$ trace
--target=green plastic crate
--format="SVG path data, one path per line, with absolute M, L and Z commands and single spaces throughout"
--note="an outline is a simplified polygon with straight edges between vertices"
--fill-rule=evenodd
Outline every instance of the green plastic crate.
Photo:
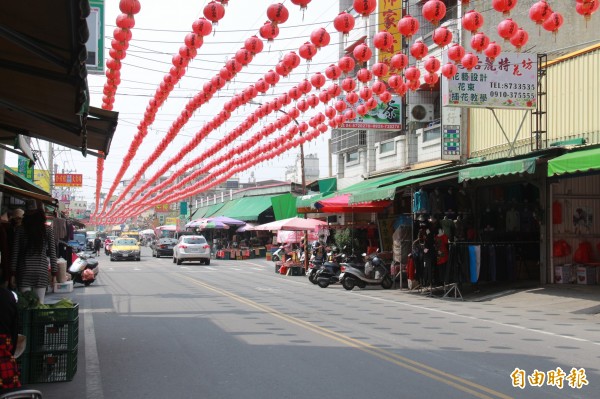
M 55 308 L 35 309 L 31 309 L 31 323 L 42 323 L 67 322 L 71 322 L 78 318 L 79 305 L 75 303 L 73 307 L 65 308 Z
M 60 382 L 71 381 L 76 373 L 77 369 L 77 357 L 78 351 L 76 347 L 74 350 L 66 351 L 34 352 L 30 353 L 29 384 L 56 382 Z
M 32 352 L 65 351 L 70 351 L 77 347 L 78 343 L 79 319 L 77 318 L 73 321 L 65 322 L 43 323 L 32 323 L 30 327 L 30 334 L 28 337 L 28 343 Z

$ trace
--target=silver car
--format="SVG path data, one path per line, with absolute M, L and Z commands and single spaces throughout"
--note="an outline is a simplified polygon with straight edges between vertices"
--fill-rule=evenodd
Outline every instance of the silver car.
M 198 235 L 185 235 L 180 237 L 177 243 L 173 249 L 173 263 L 180 265 L 184 261 L 199 261 L 209 266 L 211 254 L 210 246 L 204 236 Z

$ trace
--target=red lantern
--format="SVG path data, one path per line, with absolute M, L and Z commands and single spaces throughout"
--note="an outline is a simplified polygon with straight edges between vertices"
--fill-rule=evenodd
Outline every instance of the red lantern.
M 341 113 L 342 112 L 347 108 L 347 106 L 346 102 L 342 100 L 337 100 L 334 106 L 336 110 Z
M 359 98 L 358 94 L 355 92 L 350 92 L 346 94 L 346 101 L 350 104 L 354 104 L 358 102 Z
M 302 94 L 306 94 L 310 92 L 312 89 L 312 85 L 309 81 L 308 79 L 303 79 L 298 85 L 298 89 Z
M 352 91 L 356 89 L 356 81 L 353 79 L 355 78 L 347 77 L 342 81 L 341 86 L 344 91 L 348 92 Z
M 188 33 L 185 37 L 184 41 L 185 45 L 189 48 L 197 49 L 201 47 L 203 43 L 203 37 L 195 33 Z
M 225 68 L 234 76 L 241 70 L 243 66 L 238 61 L 234 59 L 229 59 L 225 64 Z
M 420 71 L 416 66 L 412 66 L 405 69 L 405 78 L 409 81 L 414 81 L 419 79 L 421 74 L 420 75 Z
M 448 63 L 442 66 L 441 69 L 441 74 L 445 77 L 449 79 L 455 76 L 458 70 L 457 66 L 453 63 L 449 62 Z
M 328 86 L 327 91 L 330 95 L 333 98 L 338 97 L 341 93 L 341 89 L 339 85 L 337 84 L 330 84 L 332 85 Z
M 294 107 L 288 110 L 287 113 L 290 117 L 294 119 L 298 118 L 300 114 L 298 109 Z
M 332 119 L 335 117 L 336 113 L 336 109 L 330 106 L 327 106 L 325 110 L 325 115 L 326 115 L 328 119 Z
M 366 62 L 371 59 L 372 55 L 372 51 L 371 50 L 366 44 L 362 43 L 360 44 L 354 48 L 353 53 L 355 59 L 360 62 Z
M 310 62 L 314 56 L 317 52 L 317 47 L 313 44 L 309 42 L 305 42 L 299 49 L 299 56 Z
M 315 108 L 319 103 L 320 102 L 318 97 L 314 94 L 308 96 L 306 100 L 308 104 L 311 108 Z
M 367 99 L 365 103 L 365 105 L 369 111 L 374 109 L 377 108 L 378 104 L 376 99 L 372 97 L 368 99 Z
M 500 55 L 502 50 L 501 46 L 495 42 L 490 42 L 484 52 L 486 56 L 492 60 L 492 61 Z
M 130 41 L 132 37 L 132 33 L 129 29 L 115 28 L 113 32 L 113 35 L 116 40 L 120 42 L 126 42 Z
M 547 4 L 545 0 L 540 0 L 532 5 L 529 10 L 529 16 L 532 21 L 539 25 L 540 25 L 549 18 L 552 13 L 551 7 Z
M 279 79 L 279 75 L 275 72 L 276 71 L 270 70 L 265 74 L 264 79 L 269 85 L 274 85 L 278 83 L 280 78 Z
M 357 73 L 356 77 L 360 82 L 365 83 L 366 83 L 371 80 L 373 75 L 372 75 L 371 71 L 366 68 L 361 68 Z
M 379 62 L 374 65 L 373 64 L 372 71 L 373 75 L 379 77 L 377 78 L 381 78 L 387 75 L 389 71 L 389 67 L 385 63 L 381 62 Z
M 332 97 L 330 93 L 325 89 L 319 93 L 319 100 L 323 103 L 328 103 L 331 99 Z
M 406 83 L 408 84 L 406 85 L 407 89 L 409 89 L 414 92 L 420 88 L 421 84 L 419 80 L 412 80 Z
M 290 71 L 290 69 L 285 66 L 282 62 L 280 62 L 276 65 L 275 70 L 280 76 L 281 76 L 285 77 L 289 75 Z
M 486 49 L 490 42 L 489 38 L 484 33 L 480 32 L 474 34 L 471 39 L 471 46 L 476 52 L 480 53 L 484 51 Z
M 117 60 L 110 58 L 112 59 L 107 60 L 106 65 L 108 69 L 119 70 L 121 69 L 121 64 L 119 60 Z
M 364 17 L 368 17 L 375 9 L 377 5 L 377 4 L 376 0 L 354 0 L 353 7 L 356 12 L 360 14 Z
M 206 19 L 210 20 L 214 24 L 212 25 L 217 25 L 219 21 L 223 18 L 225 14 L 225 10 L 223 5 L 213 0 L 207 4 L 204 8 L 203 13 Z
M 496 11 L 501 12 L 502 12 L 504 16 L 509 15 L 511 10 L 516 6 L 517 2 L 517 0 L 492 0 L 492 6 Z
M 353 16 L 347 12 L 343 11 L 335 17 L 333 23 L 336 30 L 344 35 L 348 35 L 350 31 L 354 28 L 355 24 L 355 20 Z
M 446 14 L 446 6 L 442 1 L 438 0 L 429 0 L 423 5 L 422 9 L 422 13 L 423 17 L 433 24 L 435 26 L 439 25 L 440 20 L 444 18 Z
M 585 0 L 581 1 L 577 0 L 576 5 L 576 12 L 584 17 L 586 24 L 591 19 L 591 15 L 597 11 L 600 6 L 600 1 L 596 0 Z
M 368 112 L 368 110 L 366 106 L 362 104 L 356 107 L 356 113 L 361 116 L 363 116 L 367 114 Z
M 311 33 L 310 38 L 311 42 L 318 48 L 320 48 L 326 46 L 330 43 L 330 36 L 326 29 L 321 27 L 316 29 Z
M 252 53 L 244 48 L 242 48 L 236 52 L 235 57 L 236 61 L 240 63 L 241 65 L 245 66 L 249 64 L 252 60 L 253 58 Z
M 546 30 L 553 33 L 554 34 L 556 34 L 562 25 L 564 21 L 563 16 L 559 13 L 555 12 L 550 15 L 547 20 L 543 22 L 542 27 Z
M 291 3 L 297 5 L 299 5 L 302 11 L 304 11 L 307 7 L 307 5 L 312 1 L 310 0 L 291 0 Z
M 311 76 L 310 80 L 313 86 L 319 89 L 326 83 L 326 79 L 319 71 Z
M 286 22 L 289 17 L 289 12 L 285 6 L 280 3 L 270 5 L 267 9 L 267 18 L 275 24 L 281 24 Z
M 197 55 L 197 51 L 196 49 L 192 47 L 192 48 L 185 46 L 181 46 L 179 50 L 179 53 L 183 58 L 192 59 Z
M 464 29 L 470 31 L 472 34 L 478 31 L 482 27 L 484 23 L 484 19 L 482 15 L 478 12 L 474 10 L 470 10 L 463 16 L 462 21 L 462 25 Z
M 304 99 L 302 99 L 297 102 L 296 107 L 299 110 L 303 113 L 307 111 L 309 107 L 308 102 Z
M 119 51 L 126 51 L 129 45 L 129 42 L 125 41 L 123 41 L 113 40 L 115 39 L 111 40 L 111 46 L 114 50 Z
M 429 85 L 430 88 L 434 87 L 438 81 L 439 80 L 439 76 L 435 73 L 429 73 L 424 76 L 424 82 Z
M 338 61 L 338 65 L 342 71 L 342 72 L 347 73 L 355 69 L 355 62 L 353 58 L 348 56 L 344 56 Z
M 266 82 L 261 78 L 256 83 L 255 87 L 258 92 L 263 93 L 267 92 L 270 87 L 268 83 Z
M 267 40 L 267 42 L 272 42 L 277 37 L 279 33 L 279 29 L 277 25 L 272 23 L 271 21 L 267 21 L 259 28 L 259 33 L 261 37 Z
M 186 58 L 182 57 L 178 54 L 177 54 L 172 57 L 172 64 L 177 67 L 179 67 L 186 68 L 189 63 L 189 58 Z
M 516 22 L 509 18 L 500 22 L 497 28 L 498 33 L 500 37 L 502 37 L 505 41 L 509 41 L 512 38 L 519 28 Z
M 398 86 L 398 87 L 394 89 L 397 94 L 401 96 L 404 96 L 406 93 L 408 89 L 406 82 L 402 82 L 402 84 Z
M 409 62 L 409 57 L 402 53 L 400 53 L 393 55 L 390 61 L 390 65 L 397 70 L 400 71 L 407 67 Z
M 120 28 L 125 29 L 132 29 L 135 25 L 135 20 L 132 15 L 126 14 L 121 14 L 117 17 L 116 21 L 116 25 Z
M 126 56 L 126 52 L 123 50 L 117 50 L 113 48 L 112 47 L 109 51 L 109 55 L 110 57 L 115 59 L 120 60 L 124 59 Z
M 259 53 L 263 50 L 264 46 L 263 42 L 255 35 L 252 36 L 245 40 L 244 44 L 244 48 L 249 51 L 254 55 Z
M 300 63 L 300 58 L 294 51 L 287 53 L 283 58 L 283 63 L 289 70 L 296 68 Z
M 425 61 L 424 65 L 424 69 L 430 73 L 434 73 L 438 71 L 441 65 L 440 61 L 436 58 L 434 57 L 430 57 Z
M 344 112 L 343 117 L 346 120 L 352 120 L 356 118 L 356 112 L 354 109 L 350 108 L 351 109 L 348 109 Z
M 377 80 L 379 81 L 374 82 L 371 88 L 372 92 L 377 95 L 379 95 L 384 92 L 387 88 L 385 84 L 381 81 Z
M 120 0 L 119 4 L 119 8 L 123 13 L 133 15 L 139 13 L 141 9 L 141 6 L 138 0 Z
M 461 63 L 463 67 L 469 71 L 470 71 L 478 65 L 479 61 L 479 60 L 478 56 L 474 54 L 469 52 L 462 58 Z
M 336 65 L 335 64 L 331 64 L 331 65 L 327 67 L 325 71 L 325 75 L 331 80 L 335 80 L 339 78 L 341 76 L 342 72 L 340 68 Z
M 282 105 L 289 105 L 291 101 L 291 99 L 288 93 L 283 93 L 277 98 L 281 101 Z M 289 112 L 288 113 L 289 115 Z
M 464 49 L 460 44 L 456 43 L 448 49 L 448 58 L 456 63 L 460 63 L 462 59 L 466 53 L 465 49 Z
M 192 30 L 197 34 L 203 36 L 208 36 L 212 31 L 212 25 L 207 19 L 203 18 L 200 18 L 192 23 Z
M 374 46 L 378 49 L 384 52 L 389 52 L 393 51 L 394 39 L 392 34 L 386 31 L 380 31 L 374 35 L 373 42 Z
M 293 86 L 288 92 L 289 95 L 292 100 L 297 100 L 302 96 L 302 92 L 295 86 Z
M 386 103 L 386 104 L 392 100 L 392 96 L 390 92 L 389 91 L 385 91 L 378 95 L 381 102 Z
M 406 15 L 398 22 L 397 27 L 398 31 L 409 40 L 419 29 L 419 23 L 417 19 L 409 15 Z
M 444 47 L 451 43 L 452 39 L 453 36 L 451 31 L 445 27 L 440 27 L 434 30 L 432 38 L 434 42 L 435 43 L 440 47 Z
M 529 36 L 528 33 L 523 29 L 521 28 L 520 27 L 510 40 L 510 43 L 514 45 L 516 48 L 519 53 L 521 49 L 528 41 Z
M 427 46 L 423 41 L 419 40 L 416 40 L 410 48 L 410 52 L 412 56 L 418 60 L 420 60 L 427 55 L 428 51 L 428 47 Z
M 388 79 L 388 85 L 393 89 L 397 89 L 403 82 L 402 83 L 402 78 L 398 75 L 391 75 Z

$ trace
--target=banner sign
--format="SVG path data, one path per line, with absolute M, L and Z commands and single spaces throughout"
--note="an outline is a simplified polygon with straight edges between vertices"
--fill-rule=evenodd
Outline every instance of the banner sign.
M 378 56 L 378 61 L 390 66 L 390 60 L 393 55 L 402 51 L 402 38 L 400 33 L 396 27 L 402 16 L 402 0 L 378 0 L 378 19 L 379 23 L 377 28 L 378 32 L 383 31 L 389 32 L 393 38 L 393 46 L 390 52 L 385 52 L 379 51 Z M 389 75 L 382 78 L 387 82 Z
M 34 172 L 33 163 L 27 158 L 20 155 L 18 157 L 18 174 L 27 179 L 31 181 L 34 181 Z
M 526 53 L 503 53 L 494 60 L 480 56 L 479 64 L 469 72 L 459 63 L 457 74 L 443 85 L 444 89 L 442 100 L 444 106 L 459 107 L 522 109 L 535 109 L 537 104 L 537 55 Z
M 159 204 L 154 207 L 155 212 L 169 212 L 170 210 L 170 204 Z
M 82 174 L 54 174 L 54 186 L 75 187 L 82 187 Z
M 388 103 L 379 103 L 377 107 L 363 116 L 358 115 L 354 120 L 345 123 L 339 126 L 338 129 L 356 129 L 389 130 L 398 130 L 402 129 L 401 118 L 402 100 L 397 96 L 393 96 L 391 101 Z M 360 99 L 356 106 L 364 103 L 364 100 Z M 345 100 L 345 97 L 340 97 L 339 100 Z M 348 108 L 355 106 L 348 104 Z
M 86 19 L 88 27 L 89 35 L 88 41 L 86 43 L 87 54 L 86 65 L 88 73 L 103 75 L 104 73 L 104 19 L 104 0 L 89 0 L 90 10 L 90 14 Z

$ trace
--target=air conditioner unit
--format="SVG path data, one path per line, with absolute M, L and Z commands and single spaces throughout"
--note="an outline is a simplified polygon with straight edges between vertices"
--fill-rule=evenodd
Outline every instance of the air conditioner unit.
M 412 104 L 408 106 L 408 122 L 430 122 L 434 120 L 434 108 L 433 104 Z

